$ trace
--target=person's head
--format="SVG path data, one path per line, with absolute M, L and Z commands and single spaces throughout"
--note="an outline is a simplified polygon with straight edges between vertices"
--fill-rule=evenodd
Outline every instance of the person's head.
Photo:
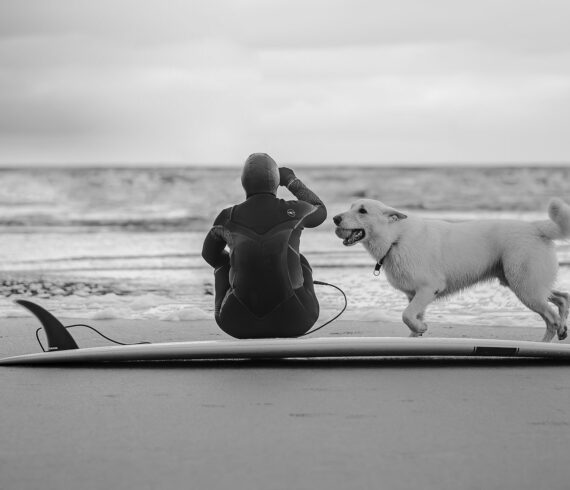
M 276 195 L 280 180 L 279 168 L 276 162 L 266 153 L 252 153 L 246 160 L 243 169 L 241 179 L 242 185 L 248 197 L 254 194 L 263 193 L 269 193 Z

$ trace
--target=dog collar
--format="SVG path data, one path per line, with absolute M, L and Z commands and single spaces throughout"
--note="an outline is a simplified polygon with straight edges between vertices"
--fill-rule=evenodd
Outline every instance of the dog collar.
M 384 261 L 390 252 L 393 247 L 398 242 L 393 242 L 384 256 L 379 260 L 377 262 L 374 269 L 373 274 L 375 276 L 379 276 L 380 274 L 381 269 L 383 265 Z

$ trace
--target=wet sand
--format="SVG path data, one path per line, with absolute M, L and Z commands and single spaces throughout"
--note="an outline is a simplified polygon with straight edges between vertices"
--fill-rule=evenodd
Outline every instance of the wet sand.
M 568 363 L 506 359 L 502 360 L 395 360 L 153 363 L 65 368 L 1 367 L 2 401 L 0 405 L 0 489 L 153 489 L 157 488 L 308 489 L 480 489 L 568 489 L 570 472 L 567 462 L 570 436 Z M 92 325 L 122 341 L 167 341 L 224 338 L 212 322 L 175 323 L 171 322 L 91 321 Z M 1 356 L 39 351 L 33 335 L 37 324 L 32 318 L 1 320 Z M 542 329 L 518 328 L 454 327 L 430 325 L 430 336 L 498 338 L 536 340 L 543 334 Z M 318 335 L 406 335 L 406 329 L 398 322 L 385 324 L 339 321 Z M 81 346 L 104 344 L 88 332 L 75 332 Z

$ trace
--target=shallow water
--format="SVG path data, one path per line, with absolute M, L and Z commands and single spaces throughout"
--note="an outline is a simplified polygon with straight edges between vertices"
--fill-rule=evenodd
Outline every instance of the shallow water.
M 34 298 L 58 315 L 81 318 L 113 318 L 181 320 L 213 317 L 212 272 L 200 255 L 203 238 L 215 216 L 223 207 L 242 200 L 238 168 L 226 169 L 181 169 L 13 170 L 0 172 L 0 230 L 3 234 L 0 249 L 0 317 L 21 316 L 28 314 L 12 302 L 18 298 Z M 570 176 L 570 169 L 434 169 L 314 168 L 298 170 L 299 175 L 326 201 L 330 218 L 359 196 L 378 198 L 392 205 L 425 216 L 452 219 L 497 218 L 544 219 L 549 196 L 570 197 L 563 189 Z M 370 320 L 399 319 L 406 302 L 404 296 L 389 286 L 384 276 L 373 277 L 374 262 L 360 246 L 346 248 L 334 235 L 331 219 L 316 230 L 305 230 L 301 249 L 313 266 L 315 279 L 336 284 L 348 294 L 349 304 L 345 317 Z M 431 306 L 426 320 L 450 323 L 514 325 L 543 328 L 542 320 L 522 306 L 510 291 L 494 283 L 487 283 Z M 342 298 L 335 289 L 318 286 L 317 293 L 321 301 L 323 321 L 343 306 Z M 558 250 L 561 263 L 559 287 L 570 291 L 570 246 L 560 242 Z

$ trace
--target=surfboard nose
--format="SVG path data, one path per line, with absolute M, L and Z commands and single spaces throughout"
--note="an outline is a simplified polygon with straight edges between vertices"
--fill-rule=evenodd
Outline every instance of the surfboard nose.
M 46 334 L 48 345 L 48 351 L 55 351 L 75 349 L 79 348 L 71 335 L 59 320 L 49 312 L 42 307 L 30 301 L 24 300 L 16 300 L 15 302 L 28 310 L 39 320 L 43 327 Z

